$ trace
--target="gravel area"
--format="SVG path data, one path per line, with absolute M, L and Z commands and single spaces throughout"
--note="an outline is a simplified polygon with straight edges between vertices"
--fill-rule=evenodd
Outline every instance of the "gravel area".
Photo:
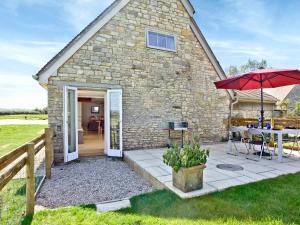
M 67 165 L 57 166 L 52 169 L 52 180 L 46 180 L 37 197 L 37 204 L 48 208 L 52 208 L 64 206 L 99 203 L 104 201 L 117 200 L 153 191 L 154 189 L 150 184 L 137 174 L 124 162 L 117 159 L 93 157 L 94 158 L 84 158 L 80 159 L 80 162 L 73 162 Z

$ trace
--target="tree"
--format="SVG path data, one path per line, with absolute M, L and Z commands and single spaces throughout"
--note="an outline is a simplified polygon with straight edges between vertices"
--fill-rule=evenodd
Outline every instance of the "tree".
M 237 66 L 230 66 L 227 72 L 227 75 L 233 76 L 234 75 L 239 74 L 239 68 L 238 70 Z
M 300 102 L 297 102 L 295 105 L 294 111 L 292 112 L 294 112 L 294 116 L 298 116 L 299 118 L 300 114 Z
M 240 66 L 230 66 L 227 71 L 227 75 L 232 76 L 241 73 L 245 73 L 262 67 L 264 68 L 268 68 L 268 65 L 266 60 L 262 59 L 261 61 L 253 60 L 249 59 L 247 63 Z
M 281 110 L 288 110 L 289 102 L 289 100 L 287 99 L 285 100 L 284 100 L 278 103 L 278 107 L 279 106 Z

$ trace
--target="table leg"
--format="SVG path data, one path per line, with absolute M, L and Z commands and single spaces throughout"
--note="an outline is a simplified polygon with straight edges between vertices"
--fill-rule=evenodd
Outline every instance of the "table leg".
M 278 133 L 278 162 L 282 162 L 283 149 L 283 145 L 282 141 L 283 135 L 282 133 Z
M 231 153 L 232 151 L 232 142 L 229 138 L 228 143 L 228 152 Z
M 182 129 L 182 139 L 181 148 L 183 148 L 184 144 L 184 131 Z

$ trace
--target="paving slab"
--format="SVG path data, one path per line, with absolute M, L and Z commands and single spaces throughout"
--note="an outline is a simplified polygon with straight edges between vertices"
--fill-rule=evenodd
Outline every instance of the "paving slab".
M 122 200 L 109 202 L 105 202 L 97 204 L 96 205 L 97 212 L 103 212 L 114 211 L 122 209 L 131 207 L 131 204 L 129 200 L 127 199 Z
M 221 191 L 227 189 L 227 188 L 235 186 L 244 184 L 245 183 L 241 180 L 236 179 L 238 178 L 232 178 L 228 179 L 219 181 L 209 182 L 209 186 L 210 185 L 214 187 L 219 191 Z
M 247 154 L 239 154 L 235 156 L 233 155 L 227 154 L 227 143 L 223 144 L 207 145 L 205 147 L 210 149 L 210 156 L 207 163 L 207 167 L 204 171 L 204 184 L 203 189 L 189 193 L 185 193 L 174 187 L 172 183 L 172 168 L 164 164 L 162 157 L 163 153 L 167 151 L 167 149 L 147 150 L 139 150 L 139 154 L 133 155 L 133 153 L 125 152 L 125 157 L 130 165 L 137 165 L 136 169 L 142 171 L 146 179 L 150 177 L 149 181 L 156 187 L 157 183 L 159 188 L 163 187 L 172 191 L 182 198 L 190 198 L 207 194 L 213 192 L 220 191 L 234 186 L 246 184 L 276 177 L 282 175 L 298 172 L 300 172 L 300 153 L 288 158 L 285 158 L 282 163 L 279 163 L 275 155 L 272 160 L 263 159 L 256 161 L 246 159 Z M 241 166 L 244 170 L 236 171 L 230 171 L 217 168 L 217 164 L 232 164 Z M 246 153 L 245 147 L 241 145 L 241 151 Z
M 172 182 L 166 182 L 165 184 L 168 189 L 172 191 L 180 197 L 180 198 L 185 199 L 196 197 L 204 195 L 218 191 L 217 188 L 214 187 L 205 182 L 204 181 L 203 188 L 203 189 L 186 193 L 185 193 L 173 186 Z

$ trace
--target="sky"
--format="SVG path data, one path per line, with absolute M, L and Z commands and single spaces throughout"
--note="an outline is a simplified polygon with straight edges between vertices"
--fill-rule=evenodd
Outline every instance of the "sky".
M 26 108 L 45 107 L 47 103 L 46 90 L 41 87 L 32 78 L 39 70 L 45 64 L 91 21 L 107 7 L 114 0 L 0 0 L 0 108 Z M 224 70 L 226 71 L 230 65 L 242 65 L 249 59 L 266 59 L 269 65 L 275 68 L 300 68 L 300 14 L 298 13 L 300 6 L 300 0 L 191 0 L 196 10 L 195 18 L 199 26 Z

